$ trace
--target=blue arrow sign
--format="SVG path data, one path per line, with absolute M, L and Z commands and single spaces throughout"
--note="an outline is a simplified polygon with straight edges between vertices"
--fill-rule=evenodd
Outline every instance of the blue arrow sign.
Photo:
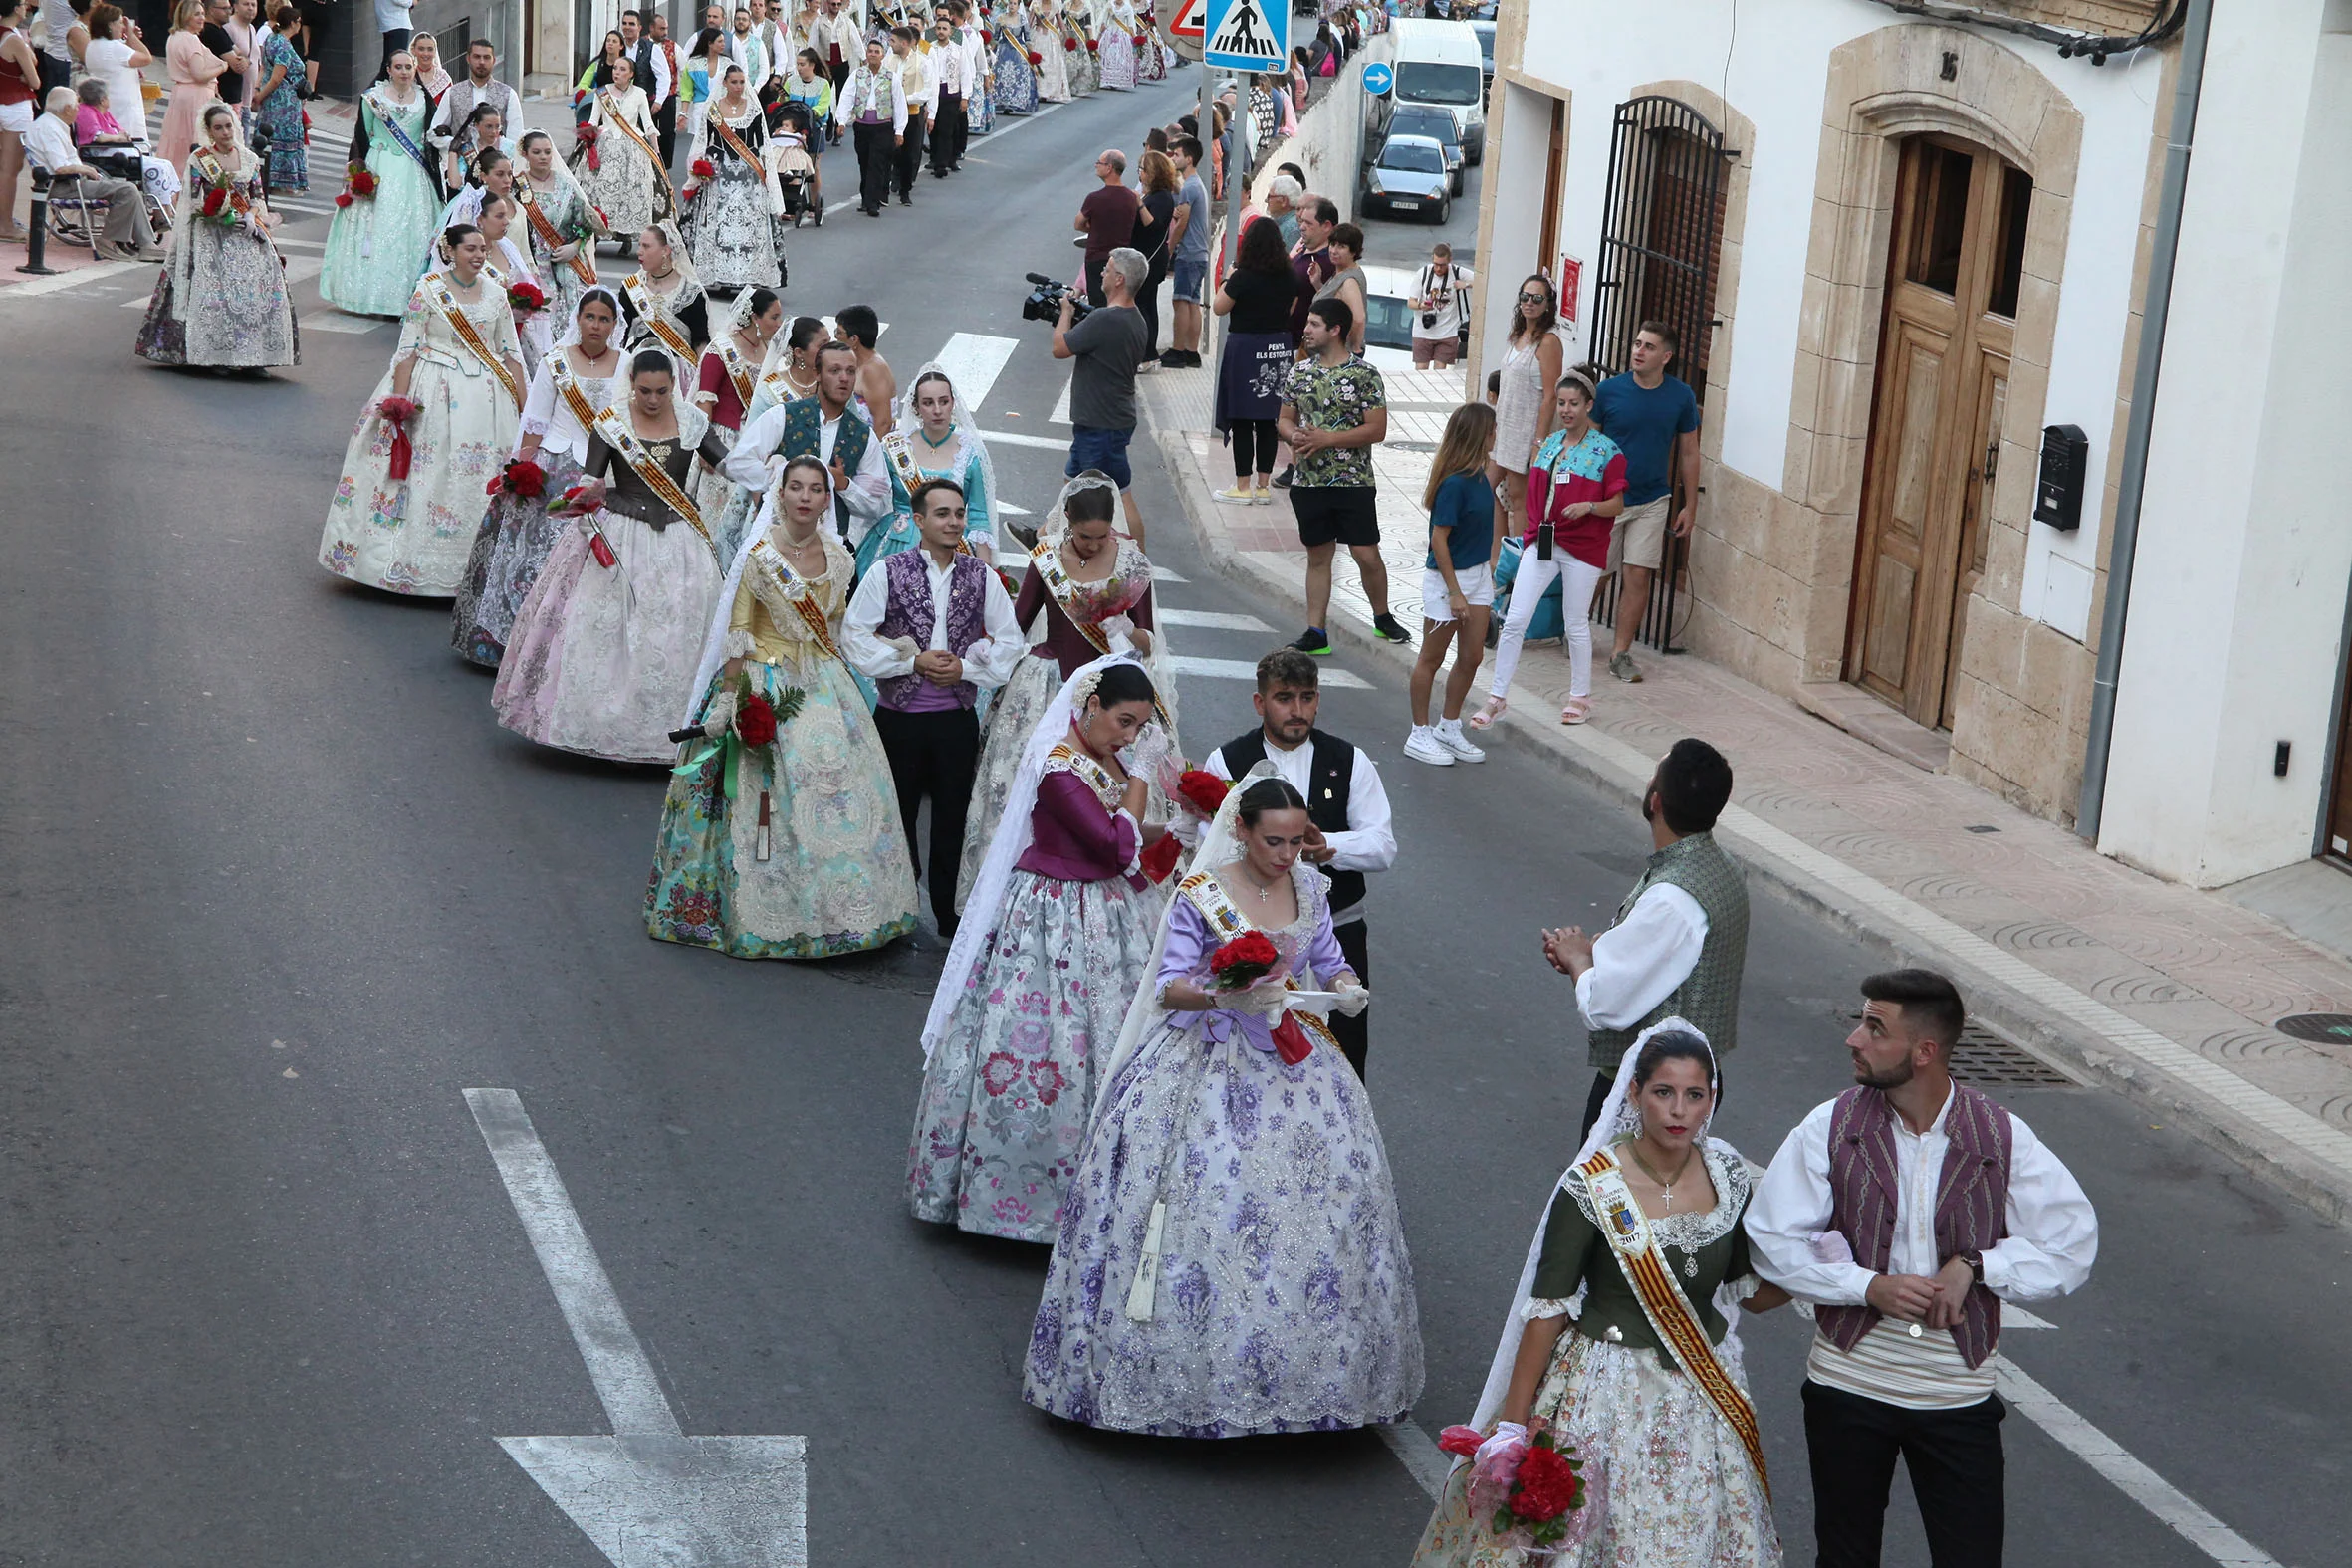
M 1290 56 L 1291 0 L 1209 0 L 1204 55 L 1206 64 L 1213 69 L 1254 72 L 1283 70 Z
M 1362 69 L 1362 84 L 1365 91 L 1374 96 L 1386 96 L 1394 86 L 1394 76 L 1391 66 L 1382 62 L 1369 62 Z

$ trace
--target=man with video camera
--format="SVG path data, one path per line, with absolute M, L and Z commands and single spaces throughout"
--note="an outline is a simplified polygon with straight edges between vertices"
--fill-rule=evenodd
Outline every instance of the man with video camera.
M 1109 252 L 1101 274 L 1105 302 L 1073 325 L 1075 302 L 1064 294 L 1053 339 L 1054 358 L 1074 360 L 1070 397 L 1071 447 L 1064 474 L 1070 478 L 1092 468 L 1108 476 L 1117 483 L 1130 535 L 1139 548 L 1145 548 L 1144 530 L 1133 494 L 1128 448 L 1137 423 L 1136 384 L 1138 369 L 1148 350 L 1148 330 L 1133 301 L 1150 269 L 1143 255 L 1124 245 Z

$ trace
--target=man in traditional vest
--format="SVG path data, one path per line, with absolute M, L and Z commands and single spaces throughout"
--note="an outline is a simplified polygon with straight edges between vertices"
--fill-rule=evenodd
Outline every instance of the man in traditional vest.
M 836 95 L 834 112 L 836 126 L 850 130 L 860 171 L 860 207 L 865 216 L 880 216 L 887 201 L 896 151 L 904 143 L 908 122 L 908 110 L 898 73 L 884 65 L 884 47 L 878 35 L 864 44 L 864 62 L 853 70 Z
M 1816 1329 L 1802 1389 L 1818 1560 L 1822 1568 L 1875 1568 L 1896 1458 L 1904 1459 L 1937 1568 L 1994 1568 L 2002 1561 L 2004 1406 L 1995 1391 L 2001 1300 L 2024 1303 L 2071 1293 L 2087 1279 L 2098 1248 L 2096 1213 L 2073 1176 L 2020 1119 L 1951 1077 L 1951 1053 L 1966 1020 L 1962 998 L 1948 977 L 1912 968 L 1865 979 L 1862 1019 L 1845 1041 L 1857 1086 L 1814 1109 L 1786 1139 L 1757 1187 L 1745 1222 L 1759 1275 L 1815 1306 Z
M 818 349 L 816 390 L 811 397 L 793 399 L 774 407 L 745 427 L 721 470 L 729 480 L 764 496 L 772 492 L 787 461 L 806 455 L 827 464 L 832 479 L 836 528 L 853 550 L 876 520 L 890 513 L 891 491 L 884 456 L 870 426 L 850 406 L 859 364 L 847 343 L 827 342 Z M 756 527 L 766 528 L 765 512 Z
M 445 91 L 428 126 L 426 140 L 444 156 L 445 168 L 462 176 L 462 168 L 452 155 L 457 141 L 476 107 L 486 103 L 499 112 L 507 135 L 519 139 L 526 131 L 522 101 L 515 88 L 495 77 L 496 55 L 491 39 L 477 37 L 469 42 L 465 57 L 466 73 Z
M 911 496 L 921 547 L 890 556 L 861 579 L 844 614 L 840 645 L 847 662 L 877 684 L 879 696 L 873 719 L 891 768 L 911 862 L 919 877 L 925 865 L 915 836 L 918 811 L 927 795 L 931 809 L 930 897 L 940 937 L 952 940 L 956 930 L 955 897 L 969 805 L 982 740 L 975 705 L 979 689 L 1001 687 L 1029 650 L 1001 580 L 978 557 L 960 551 L 968 512 L 962 489 L 948 480 L 922 484 Z
M 1326 878 L 1333 932 L 1351 971 L 1368 985 L 1365 872 L 1389 870 L 1397 853 L 1390 805 L 1375 765 L 1360 749 L 1315 727 L 1319 703 L 1319 671 L 1314 657 L 1284 647 L 1258 661 L 1255 703 L 1262 727 L 1211 752 L 1202 769 L 1230 782 L 1242 778 L 1261 760 L 1270 760 L 1306 802 L 1310 825 L 1302 857 L 1320 868 Z M 1327 1020 L 1352 1068 L 1363 1078 L 1368 1050 L 1368 1009 L 1354 1016 L 1335 1014 Z
M 1643 1029 L 1668 1017 L 1681 1016 L 1699 1028 L 1722 1062 L 1736 1045 L 1739 995 L 1745 960 L 1750 907 L 1741 871 L 1715 841 L 1712 830 L 1732 791 L 1733 770 L 1717 750 L 1703 741 L 1685 738 L 1660 761 L 1642 798 L 1642 813 L 1650 825 L 1654 852 L 1608 928 L 1595 938 L 1576 926 L 1541 933 L 1545 954 L 1556 970 L 1573 978 L 1595 1078 L 1584 1114 L 1582 1131 L 1588 1133 L 1610 1091 L 1622 1054 Z

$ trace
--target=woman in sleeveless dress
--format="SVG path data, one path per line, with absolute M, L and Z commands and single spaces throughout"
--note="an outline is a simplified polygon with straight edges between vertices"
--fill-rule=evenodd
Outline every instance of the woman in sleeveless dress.
M 1346 966 L 1331 930 L 1324 877 L 1299 856 L 1309 827 L 1303 800 L 1264 763 L 1228 793 L 1167 910 L 1149 982 L 1137 995 L 1064 1198 L 1061 1225 L 1026 1360 L 1024 1400 L 1049 1413 L 1088 1426 L 1157 1436 L 1210 1438 L 1353 1428 L 1402 1420 L 1423 1387 L 1423 1358 L 1413 1280 L 1383 1144 L 1364 1090 L 1321 1019 L 1286 1007 L 1292 983 L 1342 1008 L 1360 1010 L 1370 996 Z M 1225 939 L 1253 931 L 1268 939 L 1287 968 L 1240 990 L 1212 990 L 1209 963 Z
M 1535 273 L 1521 284 L 1500 374 L 1500 387 L 1496 404 L 1496 436 L 1487 474 L 1495 488 L 1500 528 L 1507 529 L 1524 514 L 1526 478 L 1536 446 L 1551 431 L 1554 414 L 1552 394 L 1563 368 L 1563 343 L 1556 325 L 1556 294 L 1550 279 Z
M 887 760 L 869 711 L 834 642 L 851 589 L 851 559 L 832 528 L 829 481 L 823 465 L 803 457 L 788 464 L 778 488 L 779 520 L 737 553 L 705 643 L 686 727 L 697 728 L 669 782 L 643 910 L 649 936 L 749 959 L 808 959 L 877 948 L 915 930 L 917 897 Z M 775 716 L 772 739 L 740 732 L 749 697 L 757 695 Z

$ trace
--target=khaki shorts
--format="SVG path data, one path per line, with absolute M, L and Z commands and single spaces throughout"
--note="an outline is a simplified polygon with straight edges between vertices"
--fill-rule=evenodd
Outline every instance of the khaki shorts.
M 1639 506 L 1629 507 L 1614 521 L 1607 559 L 1608 569 L 1613 571 L 1625 566 L 1645 567 L 1655 571 L 1662 562 L 1665 536 L 1670 518 L 1671 495 Z

